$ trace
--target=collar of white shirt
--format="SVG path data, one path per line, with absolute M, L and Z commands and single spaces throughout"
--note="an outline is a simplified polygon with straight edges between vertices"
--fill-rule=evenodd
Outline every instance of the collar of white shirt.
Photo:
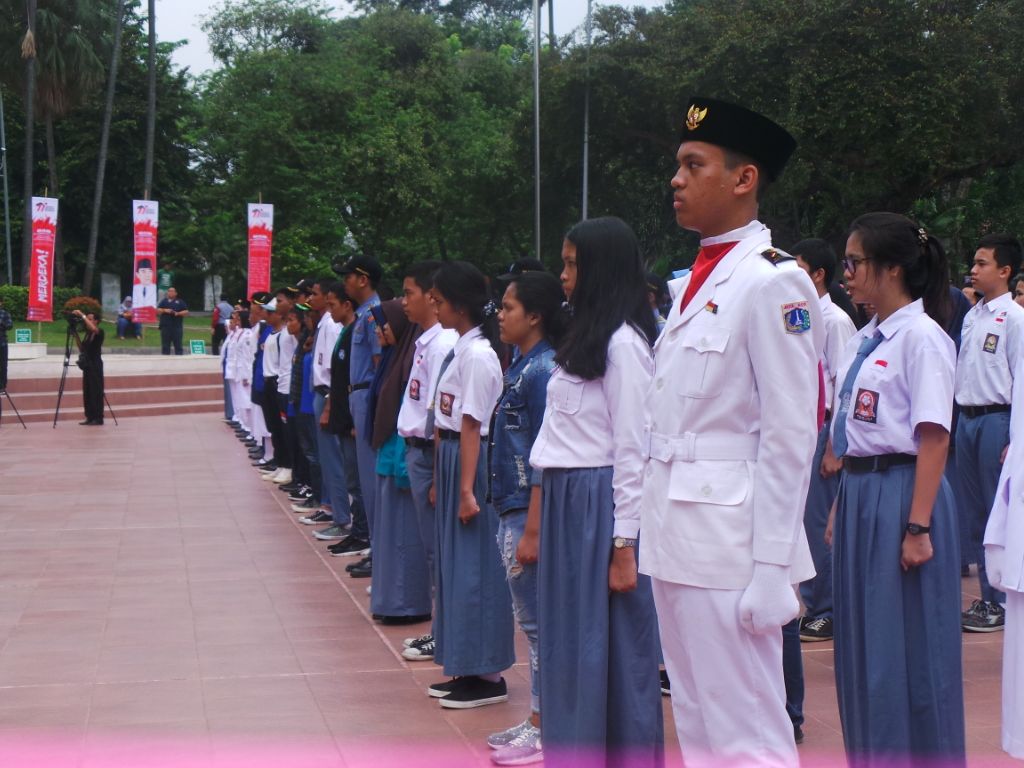
M 702 247 L 729 242 L 738 242 L 766 230 L 765 225 L 755 219 L 743 227 L 715 236 L 701 239 L 700 244 Z
M 484 337 L 480 326 L 476 326 L 468 331 L 463 335 L 459 339 L 456 343 L 454 349 L 456 355 L 464 348 L 471 344 L 475 340 Z
M 903 327 L 917 317 L 924 314 L 923 299 L 918 299 L 896 311 L 880 324 L 878 324 L 877 314 L 862 332 L 866 337 L 872 335 L 876 329 L 880 332 L 885 339 L 890 339 Z
M 1013 303 L 1013 297 L 1012 293 L 1008 291 L 993 299 L 986 301 L 979 302 L 977 306 L 982 307 L 992 313 L 994 313 L 1001 308 L 1004 308 Z
M 819 298 L 819 304 L 821 309 L 823 313 L 833 304 L 833 300 L 828 292 L 827 292 Z
M 422 333 L 416 340 L 415 345 L 417 349 L 421 349 L 427 346 L 444 330 L 440 324 L 441 323 L 436 323 L 430 328 L 422 332 Z

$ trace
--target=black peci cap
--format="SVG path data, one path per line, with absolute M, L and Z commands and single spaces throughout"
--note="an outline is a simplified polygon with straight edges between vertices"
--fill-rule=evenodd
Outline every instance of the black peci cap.
M 276 295 L 284 295 L 291 299 L 295 299 L 299 294 L 299 289 L 295 286 L 286 286 L 279 287 L 274 293 Z
M 371 256 L 363 254 L 358 254 L 351 257 L 343 263 L 333 265 L 332 268 L 337 274 L 343 276 L 355 273 L 368 277 L 370 281 L 373 285 L 377 285 L 380 281 L 382 277 L 382 269 L 378 261 Z
M 686 116 L 680 137 L 680 142 L 697 141 L 709 143 L 744 154 L 763 166 L 771 181 L 778 178 L 797 145 L 796 141 L 785 129 L 766 117 L 743 107 L 714 99 L 695 96 L 690 99 Z
M 312 293 L 312 289 L 315 283 L 315 280 L 311 278 L 302 278 L 295 285 L 297 293 L 300 296 L 304 295 L 308 296 Z
M 510 265 L 505 273 L 497 276 L 496 280 L 503 281 L 509 281 L 525 272 L 529 272 L 534 271 L 539 272 L 543 272 L 547 271 L 544 265 L 539 259 L 531 258 L 523 258 L 515 261 Z
M 268 292 L 263 291 L 254 293 L 251 298 L 252 303 L 259 306 L 267 305 L 274 297 Z

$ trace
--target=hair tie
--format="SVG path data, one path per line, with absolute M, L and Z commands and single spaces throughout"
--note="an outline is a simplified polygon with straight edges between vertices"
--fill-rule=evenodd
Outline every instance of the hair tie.
M 567 300 L 562 302 L 561 306 L 563 310 L 571 317 L 573 314 L 573 305 Z
M 917 229 L 917 233 L 918 239 L 922 246 L 926 246 L 928 243 L 928 232 L 922 227 Z
M 484 317 L 490 317 L 494 316 L 498 312 L 497 307 L 494 301 L 488 301 L 484 306 L 482 311 Z

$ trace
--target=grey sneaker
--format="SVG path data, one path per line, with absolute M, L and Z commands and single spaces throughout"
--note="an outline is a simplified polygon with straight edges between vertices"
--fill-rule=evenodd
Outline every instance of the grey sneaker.
M 530 720 L 528 719 L 521 723 L 501 732 L 494 733 L 487 737 L 487 743 L 490 748 L 496 750 L 509 746 L 521 734 L 534 728 Z
M 962 630 L 969 632 L 986 633 L 1004 630 L 1005 612 L 1002 606 L 996 602 L 988 602 L 977 600 L 972 603 L 971 608 L 962 613 Z
M 512 741 L 508 745 L 497 750 L 491 755 L 492 762 L 497 765 L 510 766 L 525 765 L 543 761 L 543 756 L 540 730 L 531 725 L 529 729 L 521 733 Z
M 312 533 L 316 539 L 324 541 L 341 540 L 345 538 L 349 532 L 349 528 L 338 525 L 333 525 L 327 528 Z

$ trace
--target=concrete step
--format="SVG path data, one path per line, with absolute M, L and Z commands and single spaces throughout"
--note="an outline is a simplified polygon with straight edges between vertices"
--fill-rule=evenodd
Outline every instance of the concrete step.
M 119 406 L 111 399 L 111 405 L 118 419 L 122 418 L 223 412 L 223 400 L 204 400 L 186 403 L 162 403 Z M 44 409 L 23 409 L 19 402 L 16 398 L 14 403 L 25 423 L 52 423 L 54 419 L 54 408 Z M 83 417 L 81 396 L 71 399 L 66 397 L 62 400 L 59 421 L 81 421 Z M 1 403 L 3 410 L 0 419 L 0 427 L 19 426 L 18 420 L 6 398 L 0 396 Z M 108 424 L 113 424 L 109 410 L 105 410 L 105 419 Z
M 120 388 L 104 387 L 107 398 L 114 407 L 121 406 L 182 403 L 189 403 L 223 398 L 223 386 L 218 385 L 192 386 Z M 38 391 L 26 394 L 10 393 L 18 410 L 53 410 L 56 406 L 58 391 L 55 386 L 52 391 Z M 62 404 L 70 401 L 80 401 L 82 395 L 81 380 L 75 388 L 70 387 L 70 381 L 65 387 Z
M 104 375 L 105 390 L 109 392 L 119 389 L 135 389 L 148 388 L 155 389 L 171 387 L 204 386 L 222 386 L 222 376 L 216 372 L 188 372 L 171 374 L 157 373 L 146 375 Z M 56 377 L 11 379 L 8 383 L 8 391 L 12 394 L 30 394 L 58 391 L 60 378 Z M 65 391 L 81 391 L 82 373 L 77 367 L 70 367 L 65 383 Z

